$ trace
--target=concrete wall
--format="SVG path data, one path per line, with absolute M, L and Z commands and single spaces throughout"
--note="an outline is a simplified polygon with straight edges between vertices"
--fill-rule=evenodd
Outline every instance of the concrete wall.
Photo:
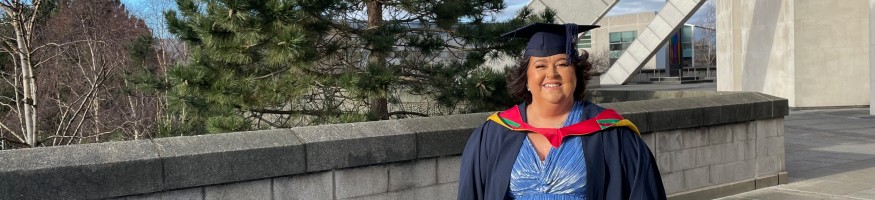
M 292 128 L 284 129 L 155 139 L 0 151 L 0 161 L 13 161 L 0 163 L 0 199 L 329 199 L 455 199 L 460 155 L 469 134 L 491 113 L 472 114 Z M 606 107 L 615 109 L 636 124 L 642 132 L 642 137 L 655 154 L 665 186 L 672 199 L 706 199 L 744 192 L 785 182 L 783 142 L 783 117 L 788 114 L 787 100 L 755 93 L 721 92 L 664 92 L 592 91 L 586 96 Z
M 743 191 L 747 191 L 786 183 L 786 175 L 784 163 L 785 159 L 783 129 L 783 118 L 767 119 L 713 126 L 682 129 L 654 133 L 656 141 L 656 157 L 667 193 L 672 195 L 676 199 L 709 199 L 717 197 L 726 196 Z M 712 190 L 721 187 L 724 191 Z
M 396 163 L 361 167 L 255 180 L 167 191 L 116 198 L 121 199 L 238 199 L 299 199 L 304 200 L 335 199 L 355 200 L 376 199 L 456 199 L 457 184 L 460 161 L 459 155 L 449 157 L 432 158 Z
M 845 105 L 868 105 L 870 89 L 867 83 L 870 79 L 869 75 L 869 15 L 868 2 L 864 0 L 852 0 L 839 3 L 814 0 L 801 0 L 796 2 L 795 36 L 796 50 L 796 73 L 797 103 L 798 107 Z M 819 80 L 812 85 L 808 80 Z
M 863 0 L 850 0 L 842 2 L 810 0 L 784 0 L 766 1 L 744 0 L 719 0 L 717 4 L 718 48 L 718 78 L 717 88 L 721 91 L 756 91 L 789 99 L 790 107 L 848 106 L 869 104 L 870 93 L 869 80 L 869 30 L 867 2 Z

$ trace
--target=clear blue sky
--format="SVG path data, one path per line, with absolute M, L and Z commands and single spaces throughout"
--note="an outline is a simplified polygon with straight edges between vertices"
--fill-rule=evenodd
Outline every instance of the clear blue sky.
M 176 4 L 174 0 L 120 0 L 127 10 L 134 15 L 146 21 L 146 24 L 152 29 L 154 34 L 159 37 L 170 37 L 169 33 L 167 33 L 164 23 L 163 11 L 167 9 L 176 9 Z
M 649 11 L 658 11 L 666 2 L 666 0 L 621 0 L 607 14 L 608 16 L 629 14 L 642 12 Z
M 165 33 L 162 28 L 155 29 L 159 26 L 164 26 L 163 22 L 162 9 L 175 8 L 175 1 L 171 0 L 121 0 L 128 10 L 135 15 L 146 20 L 146 22 L 157 34 Z M 650 11 L 657 11 L 665 4 L 665 0 L 622 0 L 606 15 L 618 15 Z M 503 20 L 511 18 L 515 15 L 517 11 L 529 3 L 532 0 L 505 0 L 507 7 L 503 12 L 496 15 L 496 20 Z
M 666 0 L 620 0 L 611 11 L 607 14 L 608 16 L 628 14 L 649 11 L 657 11 L 665 4 Z M 499 20 L 512 18 L 516 13 L 519 10 L 533 0 L 505 0 L 507 7 L 504 12 L 498 14 L 496 18 Z

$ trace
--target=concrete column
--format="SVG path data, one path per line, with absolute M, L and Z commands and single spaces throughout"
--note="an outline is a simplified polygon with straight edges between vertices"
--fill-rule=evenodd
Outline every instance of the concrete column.
M 736 64 L 733 63 L 735 57 L 735 49 L 731 45 L 735 44 L 736 36 L 732 33 L 735 33 L 733 23 L 734 19 L 732 16 L 733 13 L 732 0 L 716 0 L 715 4 L 716 20 L 716 38 L 721 38 L 716 40 L 716 67 L 716 83 L 717 91 L 739 91 L 738 87 L 735 87 L 738 77 L 734 74 L 741 70 L 735 70 Z
M 869 67 L 870 67 L 869 71 L 870 73 L 869 80 L 870 88 L 869 86 L 870 94 L 870 98 L 869 109 L 870 115 L 875 115 L 875 62 L 873 62 L 873 58 L 875 58 L 875 51 L 873 51 L 873 47 L 875 47 L 875 40 L 871 39 L 875 37 L 875 26 L 872 25 L 872 22 L 875 21 L 875 15 L 873 15 L 873 11 L 875 11 L 875 0 L 869 0 L 869 42 L 870 40 L 869 49 Z
M 871 17 L 869 13 L 871 9 L 875 9 L 875 0 L 820 1 L 798 0 L 723 0 L 717 2 L 718 37 L 718 79 L 717 88 L 721 91 L 754 91 L 788 99 L 789 107 L 811 107 L 856 106 L 872 104 L 874 84 L 869 76 L 875 68 L 869 61 L 869 57 L 875 57 L 869 50 L 875 43 L 869 40 L 871 35 L 869 23 Z

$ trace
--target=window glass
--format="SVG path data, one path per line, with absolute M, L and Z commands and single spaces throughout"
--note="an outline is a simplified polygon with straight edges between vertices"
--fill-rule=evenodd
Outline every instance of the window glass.
M 621 38 L 620 40 L 620 34 L 621 36 L 620 32 L 614 32 L 610 33 L 610 43 L 613 43 L 620 42 Z
M 592 43 L 591 36 L 591 32 L 586 32 L 580 39 L 578 42 L 577 47 L 580 48 L 591 48 Z
M 625 31 L 623 32 L 614 32 L 610 33 L 609 48 L 609 55 L 611 60 L 611 64 L 617 60 L 630 45 L 632 41 L 634 41 L 637 36 L 637 31 Z

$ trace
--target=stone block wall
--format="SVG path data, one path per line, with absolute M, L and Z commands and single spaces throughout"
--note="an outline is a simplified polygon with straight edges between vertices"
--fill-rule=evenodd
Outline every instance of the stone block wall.
M 644 137 L 654 137 L 654 143 L 648 143 L 655 154 L 667 193 L 675 199 L 707 199 L 734 194 L 759 188 L 772 186 L 786 182 L 786 174 L 784 168 L 783 117 L 694 128 L 682 129 L 660 132 L 655 132 Z
M 131 200 L 150 199 L 154 200 L 169 199 L 317 199 L 361 200 L 372 199 L 456 199 L 457 185 L 460 161 L 460 156 L 447 156 L 441 157 L 398 162 L 388 164 L 359 167 L 262 179 L 159 192 L 115 198 Z
M 474 128 L 482 124 L 490 113 L 472 114 L 345 124 L 171 138 L 0 151 L 0 160 L 13 162 L 0 162 L 0 199 L 455 199 L 461 152 L 468 137 Z M 783 118 L 788 113 L 786 100 L 756 93 L 718 92 L 657 92 L 593 91 L 588 94 L 589 98 L 602 102 L 602 106 L 615 109 L 638 125 L 644 140 L 655 154 L 666 189 L 672 199 L 710 199 L 778 184 L 784 181 Z

